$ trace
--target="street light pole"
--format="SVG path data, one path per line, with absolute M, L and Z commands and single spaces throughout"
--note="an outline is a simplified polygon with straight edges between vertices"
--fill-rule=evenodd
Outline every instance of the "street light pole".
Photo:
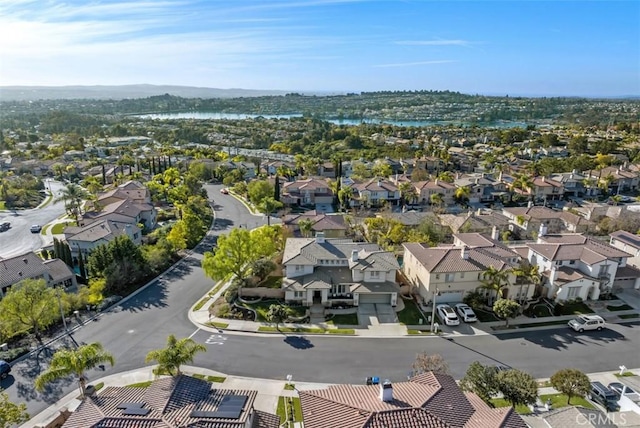
M 59 304 L 60 311 L 63 323 L 65 333 L 68 334 L 68 330 L 65 318 L 61 301 L 61 289 L 58 289 L 57 296 Z
M 433 308 L 432 306 L 431 325 L 430 330 L 433 334 L 434 331 L 434 327 L 436 314 L 436 298 L 439 293 L 439 289 L 436 287 L 435 291 L 433 294 L 432 298 Z

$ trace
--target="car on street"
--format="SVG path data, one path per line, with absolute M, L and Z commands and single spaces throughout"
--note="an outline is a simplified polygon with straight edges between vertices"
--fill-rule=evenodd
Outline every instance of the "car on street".
M 4 222 L 0 224 L 0 232 L 3 232 L 9 229 L 10 229 L 11 226 L 9 222 Z
M 467 305 L 463 303 L 455 304 L 455 309 L 460 318 L 466 323 L 470 323 L 477 322 L 477 317 L 475 313 L 472 308 Z
M 618 403 L 619 396 L 613 391 L 605 386 L 600 382 L 596 381 L 590 383 L 590 390 L 588 394 L 588 398 L 593 401 L 603 406 L 606 411 L 618 411 L 620 407 Z
M 223 188 L 219 191 L 221 192 L 219 193 L 226 194 L 224 195 L 229 194 L 229 192 L 227 188 Z
M 32 233 L 38 233 L 42 230 L 42 226 L 37 224 L 35 224 L 30 227 L 31 234 Z
M 603 329 L 605 325 L 605 322 L 603 318 L 597 315 L 581 315 L 573 319 L 568 322 L 568 326 L 574 330 L 581 333 L 587 330 L 597 330 L 599 331 Z
M 460 324 L 459 319 L 455 312 L 449 305 L 445 304 L 441 304 L 437 306 L 437 311 L 438 315 L 444 324 L 448 326 L 456 326 Z
M 612 391 L 619 397 L 623 394 L 623 389 L 624 391 L 624 395 L 635 395 L 637 394 L 635 390 L 634 390 L 630 387 L 625 385 L 620 382 L 613 382 L 608 384 L 608 388 Z
M 4 360 L 0 360 L 0 379 L 4 379 L 8 376 L 11 371 L 11 365 L 5 361 Z

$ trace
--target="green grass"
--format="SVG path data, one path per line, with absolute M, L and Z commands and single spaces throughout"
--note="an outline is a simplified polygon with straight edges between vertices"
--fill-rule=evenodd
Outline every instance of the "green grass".
M 621 374 L 619 372 L 615 373 L 615 376 L 618 377 L 629 377 L 636 376 L 633 372 L 627 371 L 626 371 Z
M 534 315 L 539 318 L 553 316 L 553 314 L 551 310 L 547 305 L 543 304 L 538 304 L 533 307 L 532 311 L 531 311 L 533 316 Z
M 193 311 L 197 311 L 201 309 L 210 299 L 210 297 L 208 296 L 204 298 L 203 298 L 193 307 Z
M 595 312 L 590 308 L 583 302 L 567 302 L 565 303 L 556 305 L 556 308 L 560 307 L 561 309 L 559 315 L 573 315 L 590 314 Z
M 228 328 L 229 324 L 228 323 L 220 322 L 209 322 L 205 324 L 211 326 L 222 329 L 224 329 Z
M 508 402 L 503 398 L 494 398 L 490 400 L 496 408 L 503 407 L 511 407 L 511 404 Z M 524 405 L 518 405 L 515 409 L 518 414 L 524 414 L 522 415 L 531 414 L 531 411 L 528 406 Z
M 40 234 L 42 235 L 46 235 L 47 231 L 51 226 L 52 225 L 46 225 L 42 227 Z
M 291 390 L 291 391 L 295 390 L 295 384 L 291 384 L 287 383 L 286 385 L 285 383 L 284 390 Z
M 271 305 L 276 304 L 281 304 L 275 300 L 269 300 L 250 304 L 237 302 L 241 306 L 255 310 L 257 314 L 257 318 L 256 321 L 261 322 L 268 322 L 267 314 Z M 301 317 L 305 316 L 306 312 L 306 307 L 302 306 L 291 307 L 284 305 L 287 308 L 291 317 Z
M 222 383 L 226 380 L 226 377 L 218 376 L 206 376 L 202 374 L 191 374 L 192 377 L 211 382 Z
M 6 210 L 5 201 L 1 200 L 0 201 L 0 210 Z
M 555 394 L 541 395 L 539 400 L 544 404 L 549 398 L 551 401 L 551 408 L 556 409 L 569 406 L 581 406 L 590 409 L 594 409 L 594 406 L 587 400 L 583 397 L 571 397 L 571 404 L 567 404 L 568 399 L 567 395 L 560 393 Z
M 50 193 L 49 192 L 45 201 L 40 207 L 41 209 L 46 207 L 53 199 L 53 195 Z
M 606 306 L 607 310 L 612 311 L 618 311 L 633 310 L 634 308 L 626 304 L 624 304 L 620 306 L 614 306 L 610 305 Z
M 153 381 L 146 381 L 144 382 L 140 382 L 132 384 L 127 385 L 128 387 L 139 388 L 147 388 L 151 385 Z
M 475 312 L 477 317 L 480 322 L 491 322 L 500 321 L 500 319 L 496 317 L 493 313 L 479 309 L 474 309 L 474 313 Z
M 427 319 L 425 319 L 416 304 L 413 300 L 404 300 L 405 308 L 397 313 L 398 320 L 401 324 L 408 325 L 419 325 L 421 319 L 423 324 L 427 324 Z
M 65 227 L 75 225 L 75 222 L 69 222 L 65 223 L 58 223 L 54 224 L 51 228 L 51 233 L 55 235 L 56 234 L 62 234 L 64 230 Z
M 407 329 L 407 334 L 412 335 L 430 335 L 431 333 L 430 331 L 426 330 L 424 331 L 411 329 Z
M 280 424 L 283 424 L 289 420 L 287 416 L 286 410 L 289 405 L 293 405 L 294 413 L 294 422 L 302 422 L 303 420 L 302 412 L 301 408 L 300 399 L 296 397 L 287 397 L 279 396 L 278 403 L 276 413 L 280 418 Z
M 96 387 L 94 387 L 96 391 L 98 391 L 104 387 L 104 382 L 99 382 L 99 383 L 94 386 Z
M 627 314 L 619 315 L 618 317 L 622 319 L 632 319 L 639 318 L 640 316 L 640 314 L 635 313 L 633 314 Z
M 306 328 L 298 327 L 294 328 L 286 327 L 280 327 L 280 330 L 278 331 L 275 326 L 260 326 L 258 329 L 259 332 L 280 332 L 284 333 L 285 332 L 302 333 L 325 334 L 326 330 L 319 328 Z
M 281 276 L 270 276 L 258 284 L 257 283 L 257 287 L 280 289 L 282 287 L 282 283 L 283 277 Z
M 327 319 L 327 324 L 338 325 L 358 325 L 358 317 L 356 312 L 352 314 L 336 314 L 332 316 L 328 321 Z
M 338 328 L 336 329 L 330 329 L 326 330 L 327 333 L 332 334 L 351 335 L 355 335 L 355 330 L 353 329 Z

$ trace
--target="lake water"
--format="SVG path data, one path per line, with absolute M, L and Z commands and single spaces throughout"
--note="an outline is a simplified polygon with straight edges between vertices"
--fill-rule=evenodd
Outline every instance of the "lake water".
M 264 115 L 211 112 L 181 112 L 177 113 L 162 113 L 135 115 L 137 117 L 156 120 L 183 119 L 210 120 L 219 120 L 226 119 L 233 120 L 252 119 L 260 117 L 267 119 L 287 119 L 304 117 L 302 114 Z M 457 126 L 468 126 L 472 123 L 453 121 L 425 121 L 417 120 L 413 121 L 409 120 L 405 121 L 381 119 L 322 119 L 328 122 L 338 125 L 359 125 L 363 123 L 374 124 L 386 124 L 405 127 L 422 127 L 439 125 L 444 126 L 451 124 Z M 477 123 L 478 126 L 500 128 L 508 128 L 517 127 L 526 128 L 527 123 L 523 122 L 509 121 L 498 121 L 500 122 Z

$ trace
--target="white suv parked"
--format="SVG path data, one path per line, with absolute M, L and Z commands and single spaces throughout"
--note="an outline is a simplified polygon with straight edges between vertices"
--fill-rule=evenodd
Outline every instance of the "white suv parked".
M 569 321 L 568 324 L 572 329 L 578 332 L 582 332 L 586 330 L 596 330 L 600 331 L 604 328 L 605 322 L 603 318 L 597 315 L 581 315 L 576 318 Z

